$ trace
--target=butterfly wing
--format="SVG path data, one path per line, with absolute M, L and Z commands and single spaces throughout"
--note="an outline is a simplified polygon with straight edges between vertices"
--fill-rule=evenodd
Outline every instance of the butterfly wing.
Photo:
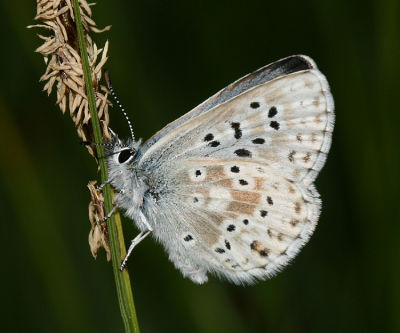
M 254 87 L 176 126 L 172 131 L 168 131 L 152 145 L 146 144 L 140 155 L 139 168 L 146 170 L 155 170 L 167 161 L 178 158 L 185 159 L 191 156 L 245 158 L 253 160 L 266 161 L 271 164 L 291 180 L 302 181 L 309 184 L 313 181 L 323 165 L 330 147 L 334 122 L 333 101 L 326 78 L 316 69 L 308 69 L 282 76 Z
M 275 68 L 272 76 L 269 66 L 256 72 L 228 87 L 162 131 L 147 143 L 140 153 L 138 168 L 147 172 L 147 176 L 158 201 L 149 217 L 156 223 L 154 233 L 167 248 L 171 259 L 182 272 L 197 282 L 205 282 L 208 270 L 225 276 L 237 283 L 251 281 L 254 277 L 263 278 L 268 277 L 293 258 L 312 233 L 319 217 L 320 201 L 312 183 L 323 165 L 330 145 L 334 119 L 333 102 L 326 79 L 309 59 L 307 69 L 299 65 L 299 70 L 289 70 L 283 65 L 292 58 L 281 62 L 282 70 Z
M 277 78 L 277 77 L 304 70 L 317 68 L 313 60 L 307 56 L 301 55 L 295 55 L 277 61 L 261 68 L 243 77 L 232 83 L 212 96 L 192 110 L 166 126 L 148 140 L 141 151 L 143 153 L 160 139 L 183 123 L 227 101 L 256 86 Z
M 166 188 L 158 203 L 164 212 L 162 237 L 175 237 L 172 243 L 170 238 L 166 245 L 169 251 L 171 259 L 182 272 L 197 282 L 205 282 L 208 270 L 237 283 L 251 282 L 256 278 L 262 279 L 271 276 L 290 261 L 307 241 L 313 232 L 319 215 L 320 201 L 318 195 L 312 186 L 307 187 L 303 184 L 290 181 L 266 163 L 239 160 L 211 159 L 202 159 L 172 162 L 169 166 L 170 184 Z

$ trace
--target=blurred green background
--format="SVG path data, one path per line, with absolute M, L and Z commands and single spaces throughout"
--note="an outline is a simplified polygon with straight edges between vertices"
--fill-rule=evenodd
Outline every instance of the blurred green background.
M 351 1 L 104 1 L 100 0 L 93 10 L 97 26 L 114 25 L 110 32 L 94 36 L 99 46 L 110 40 L 108 68 L 112 75 L 114 87 L 132 119 L 137 137 L 148 138 L 163 126 L 189 110 L 220 89 L 245 74 L 285 56 L 301 53 L 313 57 L 330 83 L 336 104 L 337 119 L 330 156 L 316 183 L 323 200 L 323 210 L 317 230 L 311 240 L 290 266 L 271 280 L 248 287 L 238 287 L 213 278 L 204 286 L 195 285 L 175 270 L 160 246 L 149 238 L 137 248 L 130 262 L 130 271 L 141 332 L 400 332 L 400 139 L 399 79 L 400 75 L 400 4 L 399 0 Z M 32 22 L 37 4 L 33 1 L 1 1 L 0 8 L 1 51 L 0 110 L 1 293 L 0 332 L 123 332 L 111 268 L 102 251 L 95 262 L 89 251 L 87 207 L 90 198 L 86 185 L 90 179 L 99 179 L 94 161 L 79 144 L 72 121 L 55 106 L 55 95 L 47 97 L 38 81 L 45 68 L 42 57 L 32 51 L 41 44 L 35 33 L 44 31 L 26 29 Z M 124 137 L 129 135 L 127 124 L 115 108 L 111 113 L 111 126 Z M 124 229 L 128 240 L 137 233 L 131 221 L 124 219 Z

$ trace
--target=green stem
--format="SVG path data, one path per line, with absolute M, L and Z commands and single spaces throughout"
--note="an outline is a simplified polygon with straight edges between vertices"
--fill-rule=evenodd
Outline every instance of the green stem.
M 126 269 L 121 272 L 119 268 L 121 260 L 125 257 L 126 252 L 120 216 L 117 212 L 108 221 L 107 226 L 111 252 L 112 264 L 121 314 L 124 324 L 126 332 L 139 332 L 139 327 L 136 314 L 129 275 Z M 92 81 L 92 77 L 90 69 L 83 29 L 81 21 L 80 10 L 78 0 L 73 0 L 75 18 L 82 61 L 87 95 L 91 116 L 92 126 L 96 143 L 102 143 L 102 136 L 95 101 L 94 91 Z M 101 179 L 103 183 L 107 180 L 107 169 L 104 157 L 104 146 L 96 145 L 98 159 L 101 171 Z M 105 203 L 105 208 L 107 213 L 113 208 L 112 199 L 112 190 L 108 184 L 103 188 L 103 192 Z

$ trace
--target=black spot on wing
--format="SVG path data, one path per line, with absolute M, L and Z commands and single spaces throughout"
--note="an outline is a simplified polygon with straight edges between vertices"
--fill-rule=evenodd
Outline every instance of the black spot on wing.
M 279 130 L 280 126 L 279 122 L 275 121 L 271 121 L 270 123 L 270 127 L 276 130 Z
M 257 102 L 252 102 L 250 105 L 251 108 L 256 109 L 260 107 L 260 104 Z
M 278 112 L 276 107 L 274 106 L 270 108 L 268 113 L 268 117 L 271 118 L 275 116 Z
M 184 237 L 184 241 L 188 242 L 194 239 L 193 238 L 189 233 L 188 235 Z
M 235 154 L 240 157 L 251 157 L 252 155 L 250 151 L 246 149 L 238 149 L 234 151 Z
M 215 140 L 215 141 L 210 142 L 208 145 L 212 147 L 216 147 L 220 145 L 220 142 Z
M 265 139 L 261 138 L 255 138 L 257 139 L 253 139 L 252 142 L 254 144 L 263 144 L 265 143 Z
M 240 139 L 242 136 L 242 130 L 240 128 L 240 123 L 238 122 L 232 122 L 231 125 L 232 129 L 234 129 L 234 136 L 236 139 Z
M 236 229 L 235 225 L 231 224 L 227 227 L 227 231 L 231 232 L 235 230 Z
M 210 141 L 214 139 L 214 135 L 211 133 L 208 134 L 204 137 L 204 141 Z

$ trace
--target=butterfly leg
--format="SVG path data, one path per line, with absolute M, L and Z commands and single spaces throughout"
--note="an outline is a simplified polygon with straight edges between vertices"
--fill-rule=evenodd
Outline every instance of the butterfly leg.
M 142 220 L 145 225 L 147 229 L 147 230 L 141 232 L 132 240 L 126 255 L 124 259 L 121 264 L 120 268 L 121 272 L 126 267 L 128 259 L 132 252 L 135 246 L 137 245 L 150 234 L 153 230 L 153 229 L 148 222 L 146 218 L 142 212 L 140 212 L 140 214 L 142 218 Z
M 102 190 L 104 187 L 106 185 L 110 183 L 111 183 L 111 179 L 108 179 L 105 181 L 96 188 L 98 191 L 102 191 Z
M 111 217 L 115 212 L 117 208 L 117 206 L 114 206 L 108 214 L 103 218 L 96 223 L 101 223 L 106 221 L 111 218 Z
M 138 244 L 151 233 L 151 230 L 146 230 L 148 231 L 143 231 L 141 232 L 132 240 L 127 253 L 124 259 L 121 264 L 120 268 L 121 272 L 126 267 L 128 259 L 134 248 L 137 244 Z

